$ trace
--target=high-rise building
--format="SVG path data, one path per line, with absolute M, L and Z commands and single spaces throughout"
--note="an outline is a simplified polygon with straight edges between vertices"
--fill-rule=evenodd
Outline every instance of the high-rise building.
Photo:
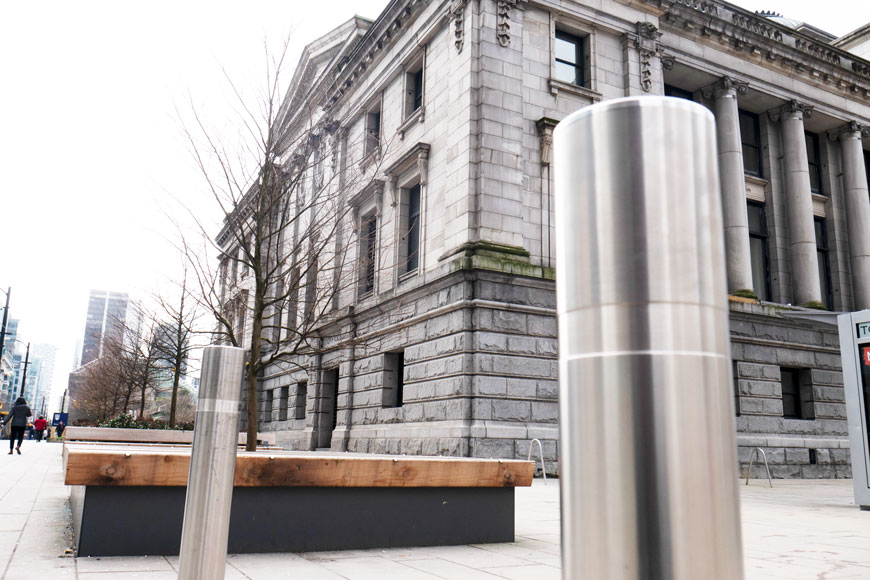
M 45 413 L 50 404 L 49 400 L 50 398 L 53 380 L 55 360 L 57 347 L 49 344 L 37 344 L 32 349 L 32 355 L 35 361 L 39 361 L 40 368 L 38 377 L 34 385 L 34 392 L 31 396 L 32 402 L 34 406 L 34 412 L 40 412 L 43 407 L 43 398 L 45 402 Z
M 123 337 L 128 308 L 128 295 L 124 293 L 91 290 L 81 353 L 80 365 L 82 366 L 100 357 L 106 344 L 113 340 L 119 340 Z
M 2 404 L 2 409 L 5 410 L 11 405 L 17 395 L 16 368 L 15 359 L 17 332 L 19 321 L 18 319 L 8 319 L 4 343 L 3 351 L 0 355 L 0 404 Z

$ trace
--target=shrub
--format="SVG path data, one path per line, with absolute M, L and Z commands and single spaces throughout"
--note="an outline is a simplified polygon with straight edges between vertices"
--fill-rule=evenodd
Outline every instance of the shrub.
M 99 427 L 114 428 L 147 429 L 160 429 L 165 430 L 169 429 L 178 430 L 192 430 L 194 423 L 190 422 L 177 423 L 175 427 L 170 427 L 168 423 L 151 418 L 134 418 L 126 413 L 112 418 L 100 424 Z

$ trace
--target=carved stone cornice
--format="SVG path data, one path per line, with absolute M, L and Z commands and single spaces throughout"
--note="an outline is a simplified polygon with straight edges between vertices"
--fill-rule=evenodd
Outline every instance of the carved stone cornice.
M 870 126 L 860 124 L 856 121 L 852 120 L 834 129 L 828 131 L 829 140 L 835 140 L 847 138 L 870 138 Z
M 672 70 L 675 64 L 675 57 L 670 55 L 662 55 L 660 58 L 661 65 L 663 70 L 668 71 Z
M 870 98 L 870 62 L 858 56 L 833 46 L 818 41 L 802 33 L 759 15 L 718 0 L 672 0 L 669 10 L 659 18 L 659 24 L 669 32 L 731 52 L 744 53 L 741 57 L 770 69 L 781 70 L 784 74 L 801 77 L 830 91 L 845 95 L 849 98 Z
M 777 108 L 768 111 L 768 115 L 771 121 L 778 122 L 784 115 L 789 114 L 800 113 L 803 120 L 811 117 L 815 107 L 804 104 L 796 100 L 793 100 Z
M 464 13 L 468 0 L 453 0 L 448 7 L 447 11 L 448 19 L 453 24 L 454 44 L 458 54 L 462 52 L 464 45 Z
M 356 82 L 376 60 L 386 53 L 394 41 L 424 8 L 429 5 L 429 0 L 405 0 L 390 3 L 377 19 L 347 59 L 344 65 L 335 75 L 335 80 L 327 90 L 323 105 L 324 110 L 329 111 Z
M 718 99 L 724 94 L 733 92 L 734 95 L 741 94 L 746 94 L 748 90 L 748 82 L 739 81 L 731 77 L 723 76 L 712 84 L 701 89 L 702 94 L 705 99 Z

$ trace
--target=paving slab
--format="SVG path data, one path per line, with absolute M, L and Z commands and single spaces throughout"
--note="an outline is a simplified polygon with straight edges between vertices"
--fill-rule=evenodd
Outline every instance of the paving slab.
M 322 579 L 327 580 L 383 580 L 391 578 L 415 580 L 493 580 L 557 580 L 560 576 L 559 481 L 536 481 L 532 487 L 516 489 L 516 541 L 511 543 L 287 554 L 232 554 L 227 557 L 226 580 Z M 850 480 L 775 480 L 772 490 L 765 481 L 753 480 L 749 486 L 740 485 L 746 580 L 836 580 L 857 579 L 870 580 L 870 513 L 855 508 Z M 73 542 L 68 488 L 63 485 L 60 443 L 24 442 L 23 455 L 0 455 L 0 580 L 31 580 L 37 576 L 60 580 L 160 580 L 177 578 L 178 557 L 72 558 Z

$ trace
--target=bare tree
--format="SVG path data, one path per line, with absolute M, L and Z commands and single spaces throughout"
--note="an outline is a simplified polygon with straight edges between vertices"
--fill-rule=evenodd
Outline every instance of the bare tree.
M 215 341 L 248 349 L 244 377 L 247 407 L 246 419 L 248 435 L 246 449 L 255 450 L 258 424 L 258 381 L 265 368 L 280 361 L 293 365 L 316 347 L 319 328 L 334 315 L 343 292 L 371 292 L 377 267 L 374 250 L 375 238 L 368 240 L 370 250 L 350 250 L 352 235 L 363 236 L 356 204 L 350 203 L 347 192 L 362 192 L 378 184 L 375 180 L 386 145 L 371 130 L 354 142 L 340 122 L 318 110 L 315 97 L 299 89 L 307 80 L 296 73 L 289 94 L 303 97 L 283 100 L 282 79 L 287 45 L 277 58 L 268 58 L 266 89 L 257 103 L 247 103 L 234 83 L 229 85 L 238 98 L 240 131 L 231 133 L 231 147 L 221 133 L 209 129 L 195 107 L 192 112 L 193 125 L 185 129 L 191 150 L 213 200 L 222 214 L 222 227 L 216 238 L 197 212 L 188 211 L 196 225 L 197 236 L 182 236 L 181 246 L 190 267 L 200 305 L 215 318 Z M 355 147 L 367 154 L 365 163 L 348 166 L 346 149 Z
M 157 355 L 164 367 L 172 372 L 172 384 L 169 423 L 170 427 L 175 427 L 177 419 L 179 388 L 182 378 L 189 370 L 191 354 L 194 347 L 193 339 L 196 332 L 199 313 L 196 302 L 189 295 L 187 267 L 185 266 L 178 297 L 174 301 L 162 296 L 157 297 L 160 319 L 154 339 L 157 349 Z

